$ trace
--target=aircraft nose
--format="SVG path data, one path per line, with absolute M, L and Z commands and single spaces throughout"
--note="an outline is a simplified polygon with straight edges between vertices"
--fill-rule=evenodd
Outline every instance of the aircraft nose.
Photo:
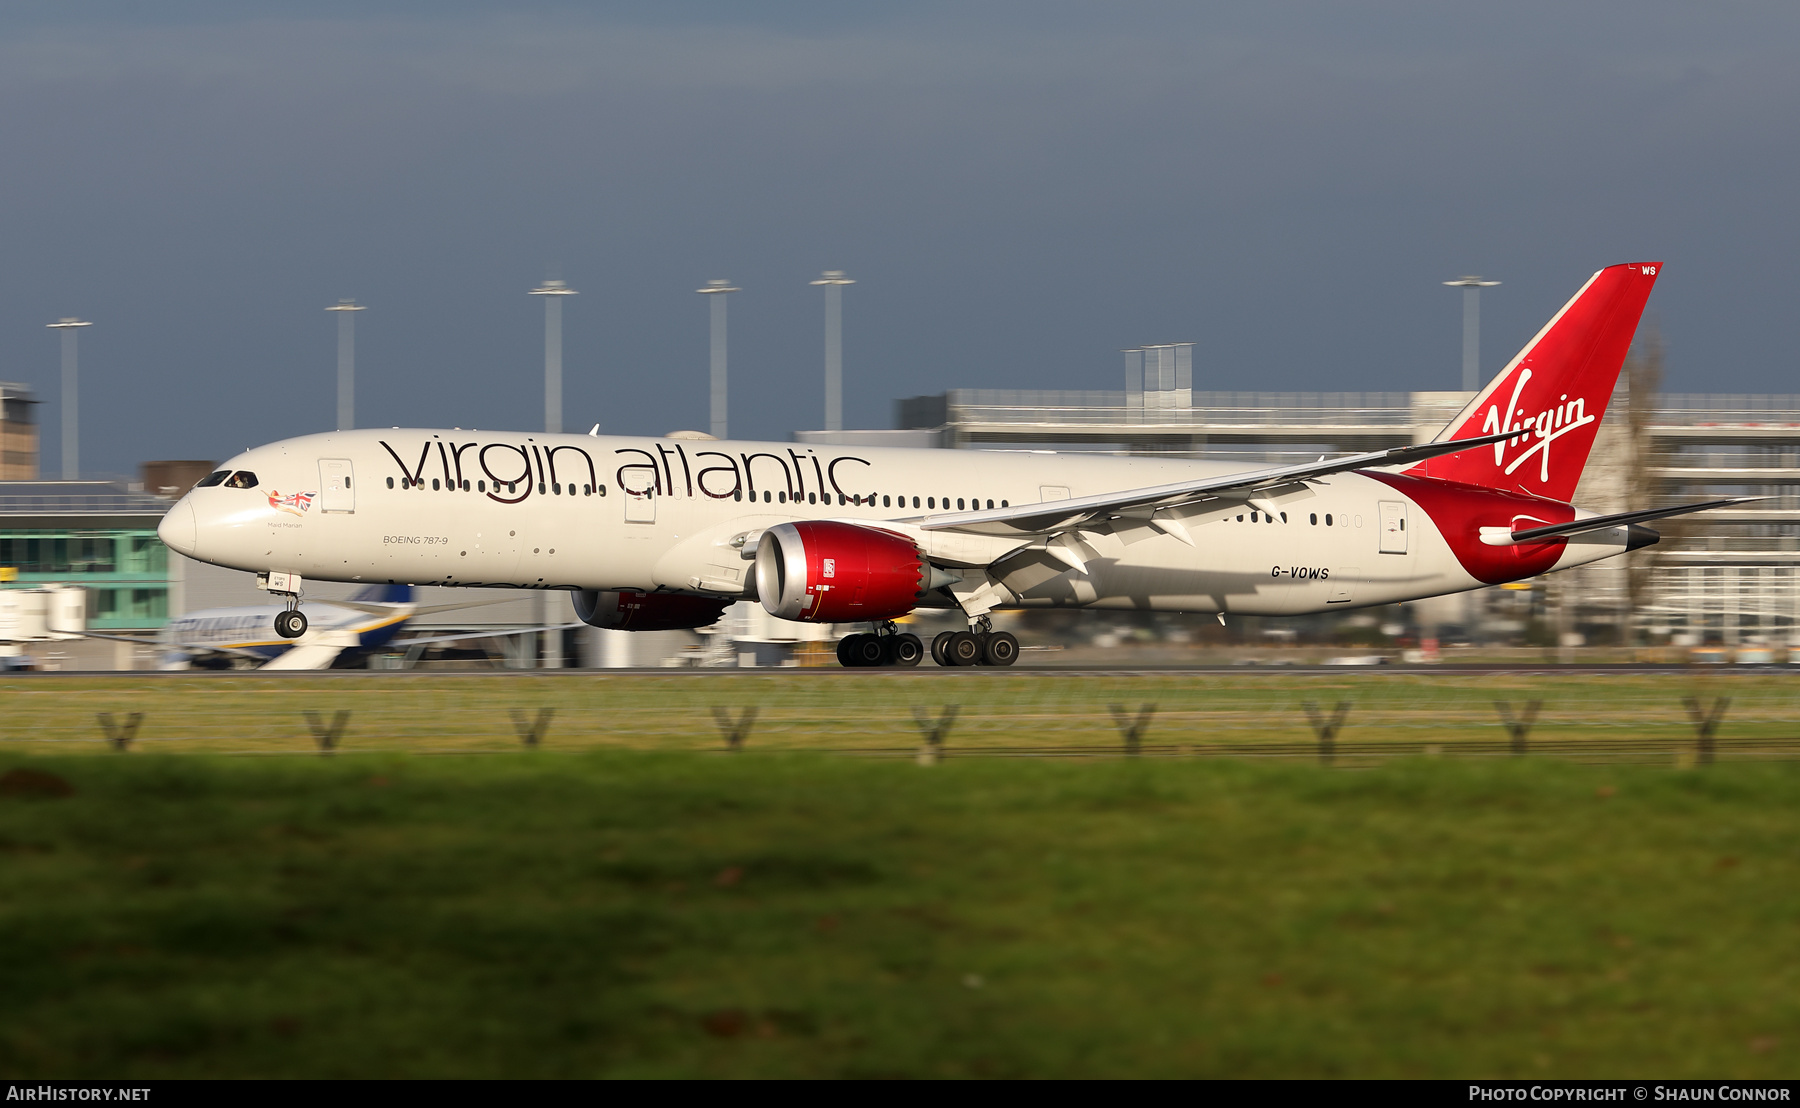
M 158 538 L 168 547 L 190 557 L 196 556 L 197 538 L 197 526 L 196 515 L 191 504 L 184 499 L 172 507 L 165 515 L 158 528 Z

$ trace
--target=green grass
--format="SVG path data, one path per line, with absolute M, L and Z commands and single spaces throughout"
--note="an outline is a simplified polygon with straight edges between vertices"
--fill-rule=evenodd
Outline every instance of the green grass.
M 1305 704 L 1353 703 L 1341 741 L 1411 748 L 1504 742 L 1493 701 L 1544 700 L 1533 741 L 1613 742 L 1674 752 L 1694 744 L 1683 697 L 1732 697 L 1719 742 L 1729 758 L 1733 739 L 1800 738 L 1800 674 L 1428 674 L 1348 671 L 1340 674 L 1180 673 L 1077 675 L 1055 672 L 920 669 L 911 671 L 702 671 L 562 676 L 344 673 L 275 677 L 206 675 L 67 677 L 34 675 L 1 679 L 0 749 L 42 754 L 107 750 L 95 713 L 144 712 L 139 748 L 208 753 L 304 753 L 314 747 L 303 712 L 352 712 L 342 743 L 346 751 L 476 752 L 518 749 L 511 712 L 555 709 L 545 742 L 556 750 L 712 750 L 722 745 L 712 708 L 760 710 L 749 741 L 760 750 L 911 750 L 921 742 L 911 709 L 961 708 L 948 742 L 959 750 L 1117 747 L 1121 740 L 1109 706 L 1159 708 L 1143 742 L 1168 749 L 1312 742 Z
M 541 752 L 470 757 L 371 755 L 301 758 L 5 756 L 0 767 L 52 771 L 74 786 L 72 797 L 0 796 L 0 1072 L 17 1076 L 1343 1076 L 1794 1076 L 1800 1056 L 1800 764 L 1724 764 L 1700 771 L 1539 761 L 1399 760 L 1356 771 L 1198 759 L 901 762 L 808 753 Z

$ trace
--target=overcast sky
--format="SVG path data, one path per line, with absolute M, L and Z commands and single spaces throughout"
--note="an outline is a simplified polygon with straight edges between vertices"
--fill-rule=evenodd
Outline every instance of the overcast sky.
M 705 280 L 731 278 L 732 433 L 777 438 L 822 424 L 820 270 L 844 268 L 847 425 L 890 426 L 892 398 L 958 387 L 1122 388 L 1121 347 L 1194 340 L 1196 387 L 1349 390 L 1457 387 L 1461 296 L 1438 282 L 1473 271 L 1505 282 L 1484 295 L 1484 371 L 1493 372 L 1598 266 L 1623 260 L 1667 263 L 1650 307 L 1668 343 L 1674 391 L 1795 392 L 1796 196 L 1800 191 L 1800 6 L 1789 3 L 1052 3 L 391 3 L 9 3 L 0 10 L 0 378 L 32 383 L 44 400 L 46 471 L 58 456 L 55 317 L 82 315 L 84 470 L 130 474 L 144 458 L 208 458 L 334 424 L 335 300 L 358 297 L 359 423 L 534 428 L 542 422 L 542 304 L 525 293 L 554 267 L 581 293 L 566 305 L 567 426 L 649 434 L 707 425 Z

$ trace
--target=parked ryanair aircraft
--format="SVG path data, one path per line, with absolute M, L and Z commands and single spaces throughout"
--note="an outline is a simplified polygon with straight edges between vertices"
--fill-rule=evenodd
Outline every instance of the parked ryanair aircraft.
M 990 625 L 994 610 L 1057 607 L 1286 615 L 1383 605 L 1483 587 L 1610 557 L 1658 541 L 1644 521 L 1739 502 L 1731 500 L 1597 516 L 1570 503 L 1660 264 L 1642 262 L 1600 270 L 1431 443 L 1247 472 L 1222 461 L 1034 453 L 817 447 L 789 444 L 435 430 L 361 430 L 306 436 L 244 452 L 202 481 L 166 515 L 158 533 L 171 548 L 205 561 L 253 572 L 291 603 L 271 621 L 275 636 L 305 641 L 311 625 L 296 599 L 303 579 L 570 590 L 579 618 L 596 626 L 641 630 L 707 626 L 733 601 L 754 599 L 781 619 L 871 625 L 839 644 L 845 665 L 918 665 L 926 646 L 890 622 L 915 608 L 960 609 L 970 630 L 940 634 L 928 650 L 940 665 L 1012 665 L 1019 643 Z
M 367 586 L 346 599 L 310 603 L 314 616 L 301 636 L 290 638 L 277 635 L 269 606 L 247 606 L 204 610 L 171 620 L 161 633 L 162 669 L 227 668 L 241 664 L 254 664 L 265 670 L 327 669 L 342 660 L 396 644 L 396 637 L 413 617 L 477 606 L 482 602 L 422 606 L 416 603 L 412 586 L 401 584 Z M 491 636 L 497 632 L 487 631 L 397 642 L 405 646 Z M 143 640 L 87 632 L 86 636 L 138 643 Z

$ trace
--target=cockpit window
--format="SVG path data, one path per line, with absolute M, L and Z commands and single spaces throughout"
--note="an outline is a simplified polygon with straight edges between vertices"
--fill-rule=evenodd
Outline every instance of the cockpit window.
M 211 473 L 196 483 L 195 487 L 212 487 L 221 484 L 231 472 L 227 470 L 219 470 Z
M 230 476 L 225 482 L 226 487 L 236 489 L 254 489 L 258 484 L 256 476 L 252 471 L 238 471 Z

